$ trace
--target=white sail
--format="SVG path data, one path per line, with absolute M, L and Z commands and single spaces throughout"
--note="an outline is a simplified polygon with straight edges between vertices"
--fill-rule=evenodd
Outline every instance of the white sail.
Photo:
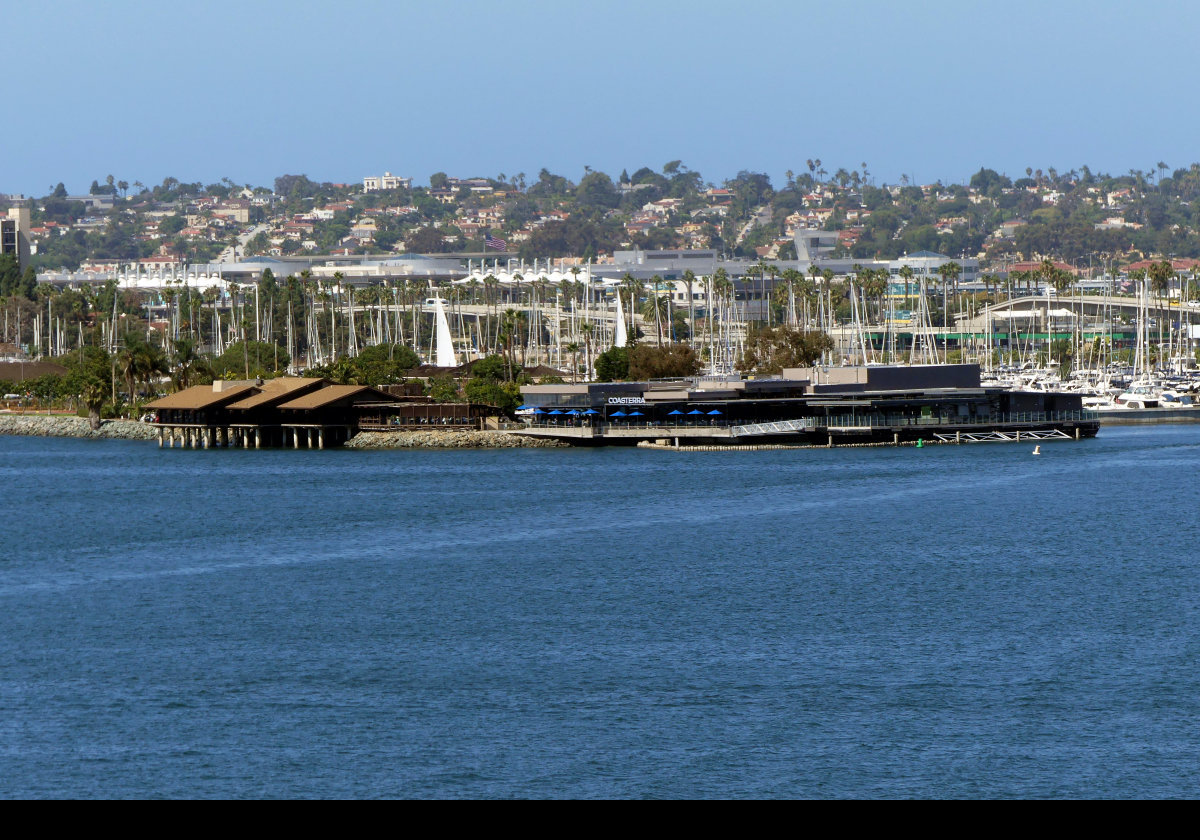
M 625 324 L 620 292 L 618 288 L 616 295 L 616 319 L 614 347 L 625 347 L 627 344 L 627 330 Z
M 440 367 L 458 367 L 458 362 L 454 350 L 449 323 L 443 307 L 441 297 L 436 297 L 435 302 L 436 325 L 435 340 L 435 353 L 436 365 Z

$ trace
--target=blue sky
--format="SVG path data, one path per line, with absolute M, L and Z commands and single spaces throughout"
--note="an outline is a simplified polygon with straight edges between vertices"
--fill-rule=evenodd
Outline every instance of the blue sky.
M 905 173 L 920 182 L 963 180 L 984 164 L 1015 176 L 1029 167 L 1123 172 L 1199 161 L 1200 115 L 1189 96 L 1197 80 L 1200 4 L 1087 2 L 718 2 L 323 2 L 73 2 L 3 0 L 5 107 L 0 128 L 0 192 L 42 195 L 60 180 L 74 193 L 109 175 L 150 185 L 170 176 L 189 181 L 267 184 L 285 172 L 343 183 L 388 170 L 423 183 L 437 170 L 460 176 L 525 173 L 531 181 L 542 166 L 577 181 L 587 166 L 614 174 L 677 159 L 715 183 L 744 169 L 766 172 L 778 186 L 786 170 L 803 171 L 807 158 L 820 158 L 828 171 L 866 164 L 877 181 L 895 182 Z

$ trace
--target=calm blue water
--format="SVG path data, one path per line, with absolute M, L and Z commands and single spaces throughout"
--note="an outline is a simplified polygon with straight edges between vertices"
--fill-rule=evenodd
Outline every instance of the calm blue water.
M 1197 549 L 1199 426 L 1104 430 L 1096 441 L 1044 445 L 1037 459 L 1027 444 L 690 454 L 621 450 L 453 452 L 159 451 L 154 444 L 0 437 L 0 795 L 11 797 L 1136 797 L 1195 796 L 1200 784 L 1200 566 Z

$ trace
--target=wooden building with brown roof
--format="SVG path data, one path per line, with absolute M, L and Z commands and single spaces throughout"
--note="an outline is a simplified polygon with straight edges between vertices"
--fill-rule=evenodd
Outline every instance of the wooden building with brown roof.
M 176 429 L 182 437 L 184 430 L 195 431 L 229 426 L 231 417 L 229 405 L 256 392 L 255 383 L 246 381 L 225 381 L 219 380 L 209 385 L 197 385 L 148 403 L 145 407 L 154 413 L 154 425 L 160 428 L 160 445 L 162 441 L 164 428 L 172 430 L 172 446 Z
M 400 403 L 400 399 L 370 386 L 325 384 L 326 386 L 295 397 L 279 404 L 280 423 L 285 435 L 284 445 L 288 445 L 286 435 L 290 434 L 293 447 L 300 448 L 303 434 L 310 449 L 315 441 L 317 448 L 346 443 L 358 430 L 363 408 L 377 408 L 380 404 Z
M 184 447 L 240 446 L 245 447 L 283 446 L 320 448 L 344 443 L 357 432 L 362 406 L 400 402 L 399 398 L 365 386 L 340 386 L 321 378 L 280 377 L 272 380 L 238 381 L 218 381 L 210 385 L 195 386 L 149 403 L 146 407 L 155 414 L 153 423 L 159 430 L 159 444 L 173 447 L 177 438 Z
M 358 385 L 339 385 L 322 378 L 282 377 L 270 380 L 224 381 L 192 387 L 151 402 L 145 407 L 154 413 L 153 425 L 159 429 L 159 446 L 205 448 L 218 446 L 250 448 L 279 447 L 322 449 L 342 445 L 361 430 L 391 430 L 430 426 L 483 429 L 488 419 L 499 413 L 495 407 L 463 403 L 438 403 L 424 396 L 390 393 L 373 387 Z

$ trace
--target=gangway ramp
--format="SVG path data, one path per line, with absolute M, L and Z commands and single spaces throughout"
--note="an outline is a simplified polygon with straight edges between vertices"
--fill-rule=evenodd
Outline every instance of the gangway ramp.
M 802 418 L 793 420 L 768 422 L 732 426 L 731 431 L 731 437 L 743 437 L 788 434 L 810 431 L 816 427 L 816 418 Z

